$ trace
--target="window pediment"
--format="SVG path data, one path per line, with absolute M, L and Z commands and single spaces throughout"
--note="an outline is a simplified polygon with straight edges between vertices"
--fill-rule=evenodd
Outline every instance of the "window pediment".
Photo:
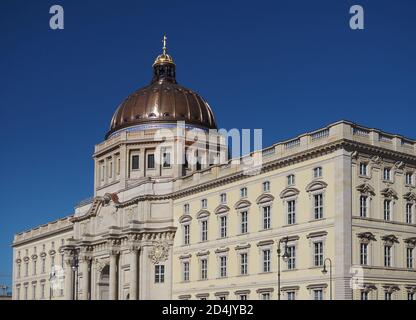
M 416 237 L 412 237 L 410 238 L 404 239 L 404 242 L 409 245 L 415 247 L 416 245 Z
M 210 212 L 206 210 L 202 210 L 198 212 L 197 215 L 197 219 L 200 219 L 208 217 L 210 214 Z
M 356 188 L 360 193 L 365 194 L 370 194 L 374 196 L 375 194 L 375 189 L 370 185 L 366 183 L 364 183 L 356 187 Z
M 193 219 L 192 218 L 190 215 L 186 214 L 187 215 L 183 215 L 179 218 L 179 222 L 182 223 L 180 224 L 189 222 Z
M 382 195 L 387 198 L 391 198 L 398 199 L 397 192 L 393 189 L 388 187 L 388 188 L 383 189 L 381 192 Z
M 274 197 L 270 194 L 264 194 L 260 195 L 256 200 L 256 203 L 260 205 L 260 204 L 269 203 L 267 202 L 272 202 L 274 199 Z
M 377 241 L 374 234 L 370 232 L 365 232 L 357 234 L 358 238 L 363 241 L 369 242 L 370 241 Z
M 235 209 L 238 210 L 246 208 L 250 206 L 251 206 L 251 202 L 247 200 L 241 200 L 237 202 L 234 206 Z
M 311 192 L 319 190 L 321 190 L 327 187 L 327 183 L 326 183 L 322 181 L 313 181 L 306 186 L 306 190 L 307 192 Z
M 280 198 L 282 198 L 282 199 L 294 196 L 297 196 L 300 192 L 299 190 L 293 187 L 287 187 L 289 188 L 285 188 L 280 194 Z
M 230 211 L 230 208 L 228 206 L 224 205 L 220 205 L 215 209 L 214 213 L 215 211 L 215 214 L 222 214 Z
M 386 235 L 382 237 L 382 239 L 386 244 L 393 245 L 395 243 L 399 243 L 398 238 L 394 235 Z
M 416 202 L 416 194 L 413 192 L 409 192 L 407 193 L 402 197 L 406 200 L 410 202 Z

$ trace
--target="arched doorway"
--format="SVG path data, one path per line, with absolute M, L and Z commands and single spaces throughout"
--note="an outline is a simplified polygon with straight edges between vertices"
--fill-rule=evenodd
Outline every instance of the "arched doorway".
M 102 270 L 100 274 L 99 283 L 98 281 L 99 293 L 99 299 L 102 300 L 108 300 L 109 298 L 109 273 L 110 269 L 108 263 Z

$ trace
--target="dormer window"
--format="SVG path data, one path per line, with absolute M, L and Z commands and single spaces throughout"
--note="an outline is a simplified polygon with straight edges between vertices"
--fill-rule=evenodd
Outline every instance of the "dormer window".
M 368 164 L 364 162 L 361 162 L 359 166 L 359 175 L 362 176 L 368 176 L 368 170 L 367 172 Z
M 391 168 L 386 167 L 385 169 L 384 167 L 383 174 L 383 179 L 386 181 L 391 181 Z

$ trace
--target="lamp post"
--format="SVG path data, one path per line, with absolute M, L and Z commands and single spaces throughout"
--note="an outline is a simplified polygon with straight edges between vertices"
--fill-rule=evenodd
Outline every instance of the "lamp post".
M 329 264 L 329 271 L 330 281 L 329 285 L 330 289 L 330 300 L 332 300 L 332 262 L 330 258 L 326 258 L 324 261 L 322 272 L 324 275 L 328 272 L 326 268 L 326 263 L 328 260 Z
M 76 254 L 76 252 L 74 249 L 74 255 L 73 255 L 71 268 L 73 272 L 73 300 L 77 300 L 78 296 L 77 292 L 78 288 L 78 266 L 79 266 L 78 262 L 78 258 Z
M 284 262 L 288 261 L 289 255 L 288 257 L 287 247 L 288 237 L 284 237 L 284 238 L 279 239 L 277 252 L 278 256 L 278 300 L 282 299 L 281 298 L 281 272 L 280 267 L 281 249 L 281 244 L 284 243 L 284 252 L 282 257 Z

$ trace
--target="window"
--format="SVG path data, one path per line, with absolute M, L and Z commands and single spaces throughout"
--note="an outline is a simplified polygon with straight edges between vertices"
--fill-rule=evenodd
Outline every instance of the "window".
M 220 259 L 220 277 L 226 277 L 227 275 L 227 257 L 225 256 L 221 256 Z
M 323 264 L 323 242 L 315 242 L 314 245 L 314 266 L 322 266 Z
M 313 169 L 314 178 L 321 178 L 322 176 L 322 167 L 317 167 Z
M 405 219 L 406 223 L 411 224 L 413 223 L 412 214 L 413 216 L 413 205 L 411 203 L 407 203 L 406 206 L 406 215 Z
M 121 161 L 119 157 L 117 160 L 117 164 L 116 171 L 117 175 L 120 175 L 121 163 Z
M 190 262 L 187 261 L 183 262 L 183 281 L 189 281 L 189 263 Z
M 264 183 L 263 181 L 263 192 L 269 192 L 270 190 L 270 183 L 269 181 L 265 181 Z
M 245 187 L 243 188 L 241 188 L 240 191 L 240 197 L 242 198 L 247 197 L 247 188 Z
M 164 152 L 163 155 L 163 168 L 170 168 L 171 164 L 171 160 L 170 158 L 171 156 L 169 152 Z
M 207 220 L 203 220 L 202 222 L 201 220 L 201 241 L 204 242 L 208 240 L 208 222 Z
M 405 180 L 405 184 L 408 185 L 413 185 L 413 173 L 408 172 L 407 174 L 406 172 Z
M 368 175 L 367 168 L 368 167 L 367 163 L 361 162 L 359 166 L 359 175 L 363 176 L 367 176 Z
M 413 269 L 414 266 L 413 261 L 413 252 L 414 250 L 415 249 L 407 247 L 409 248 L 406 248 L 406 264 L 408 269 Z
M 139 155 L 133 155 L 132 158 L 132 170 L 138 170 L 139 168 Z
M 241 234 L 244 234 L 248 232 L 248 218 L 247 211 L 242 211 L 240 214 L 240 220 L 241 218 L 240 225 L 240 230 Z
M 28 300 L 28 288 L 29 287 L 25 286 L 24 293 L 24 300 Z
M 313 294 L 314 300 L 323 300 L 323 290 L 321 289 L 315 289 L 314 291 L 313 289 Z
M 287 294 L 287 300 L 295 300 L 295 291 L 288 291 Z
M 268 292 L 266 293 L 262 293 L 261 295 L 261 299 L 264 300 L 270 300 L 270 293 Z
M 391 258 L 392 248 L 393 247 L 385 245 L 387 246 L 384 246 L 384 266 L 387 267 L 391 267 Z
M 29 264 L 27 261 L 25 264 L 25 277 L 29 276 L 28 275 L 29 269 Z
M 391 168 L 384 168 L 383 171 L 383 179 L 387 181 L 390 181 L 391 179 Z
M 223 238 L 227 237 L 227 216 L 221 216 L 220 219 L 220 237 Z
M 314 218 L 317 219 L 322 219 L 323 217 L 323 194 L 317 194 L 315 195 L 314 196 Z
M 248 271 L 248 254 L 246 253 L 241 253 L 240 256 L 240 275 L 247 275 Z
M 271 225 L 270 208 L 270 206 L 264 206 L 266 207 L 262 207 L 263 215 L 263 230 L 270 229 Z
M 41 285 L 41 299 L 44 299 L 45 297 L 45 285 L 43 282 Z
M 291 200 L 287 202 L 287 222 L 289 225 L 294 224 L 295 224 L 295 200 Z
M 389 221 L 391 220 L 391 200 L 385 199 L 383 205 L 384 203 L 384 220 Z
M 369 300 L 368 297 L 369 299 L 369 295 L 367 291 L 361 291 L 361 300 Z
M 411 292 L 408 292 L 407 295 L 407 300 L 414 300 L 414 298 L 415 294 Z
M 239 300 L 247 300 L 247 294 L 240 294 L 239 296 Z
M 102 181 L 104 181 L 105 177 L 105 167 L 103 163 L 101 166 L 100 172 L 101 180 Z
M 187 225 L 183 225 L 184 239 L 184 245 L 189 245 L 190 243 L 190 226 L 188 223 Z
M 20 300 L 20 287 L 17 288 L 17 292 L 16 296 L 17 300 Z
M 226 204 L 227 200 L 227 196 L 226 193 L 222 193 L 221 195 L 220 193 L 220 203 L 222 204 Z
M 37 262 L 35 259 L 33 262 L 33 275 L 36 275 L 37 271 Z
M 219 300 L 226 300 L 226 296 L 222 295 L 220 297 L 219 295 Z
M 204 209 L 208 208 L 207 207 L 207 199 L 202 199 L 201 202 L 201 207 Z
M 155 167 L 155 159 L 154 154 L 148 154 L 147 157 L 147 168 L 150 169 L 154 169 Z
M 185 214 L 189 214 L 189 204 L 184 204 L 184 212 Z
M 46 259 L 44 256 L 42 259 L 42 271 L 41 271 L 43 275 L 46 271 L 45 272 L 46 264 Z
M 385 292 L 385 300 L 392 300 L 392 293 L 390 292 Z
M 32 294 L 32 299 L 35 300 L 36 300 L 36 284 L 33 284 L 32 289 L 33 289 Z
M 367 213 L 368 209 L 367 203 L 368 199 L 367 196 L 360 196 L 360 217 L 367 217 Z
M 17 266 L 17 278 L 20 278 L 21 276 L 21 266 L 20 262 Z
M 201 279 L 204 280 L 208 278 L 207 275 L 208 270 L 207 259 L 202 259 L 200 260 L 201 272 Z
M 287 185 L 290 186 L 295 184 L 295 176 L 292 174 L 291 174 L 287 176 Z
M 113 172 L 113 163 L 111 160 L 109 163 L 109 167 L 108 171 L 109 170 L 108 174 L 109 178 L 112 178 Z
M 55 257 L 53 256 L 51 256 L 51 267 L 54 267 L 55 265 Z
M 267 249 L 262 251 L 263 257 L 263 272 L 270 272 L 271 260 L 271 253 L 270 249 Z
M 363 265 L 368 265 L 368 244 L 366 243 L 360 243 L 360 264 Z
M 164 279 L 165 267 L 164 265 L 156 265 L 155 268 L 155 283 L 164 283 Z
M 287 249 L 288 256 L 287 267 L 288 270 L 292 270 L 296 268 L 296 247 L 294 246 L 288 246 Z
M 64 254 L 61 254 L 61 266 L 63 270 L 64 268 L 64 263 L 65 259 L 64 258 Z

